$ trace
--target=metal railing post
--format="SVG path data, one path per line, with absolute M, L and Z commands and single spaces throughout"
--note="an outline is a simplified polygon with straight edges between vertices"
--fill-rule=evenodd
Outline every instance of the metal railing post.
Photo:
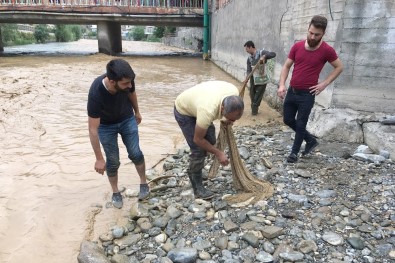
M 208 60 L 209 58 L 208 50 L 209 38 L 209 19 L 208 4 L 208 0 L 204 0 L 204 23 L 203 42 L 203 58 L 204 60 Z

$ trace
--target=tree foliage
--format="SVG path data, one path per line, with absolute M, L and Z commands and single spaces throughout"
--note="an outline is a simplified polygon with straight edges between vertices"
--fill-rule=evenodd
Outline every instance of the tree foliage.
M 165 32 L 166 33 L 175 33 L 176 31 L 176 27 L 166 27 Z
M 153 34 L 156 38 L 162 38 L 164 35 L 165 31 L 165 27 L 155 27 Z
M 77 25 L 72 25 L 71 24 L 70 29 L 73 34 L 75 42 L 76 41 L 80 39 L 81 39 L 82 35 L 82 31 L 81 26 Z
M 56 25 L 55 28 L 55 37 L 57 42 L 69 42 L 73 40 L 71 31 L 67 30 L 66 25 Z
M 133 40 L 138 41 L 145 40 L 146 38 L 144 31 L 144 27 L 141 26 L 137 26 L 133 28 L 132 33 Z
M 81 27 L 78 25 L 56 25 L 55 28 L 55 37 L 57 42 L 65 42 L 76 41 L 80 39 L 81 39 L 82 33 Z
M 3 24 L 0 26 L 1 28 L 1 35 L 4 46 L 20 45 L 27 44 L 35 43 L 35 39 L 32 33 L 30 33 L 22 32 L 18 30 L 18 26 L 15 24 Z
M 18 28 L 16 24 L 2 24 L 1 27 L 1 34 L 3 43 L 5 44 L 14 42 L 17 36 Z
M 50 31 L 47 25 L 38 25 L 35 27 L 34 36 L 35 38 L 37 43 L 45 43 L 48 39 L 49 41 L 50 35 Z
M 1 35 L 2 41 L 5 46 L 18 45 L 28 44 L 35 43 L 44 43 L 49 40 L 53 40 L 53 37 L 51 37 L 52 30 L 46 25 L 35 25 L 34 33 L 19 31 L 17 24 L 0 24 Z M 80 25 L 56 25 L 53 31 L 55 38 L 57 42 L 67 42 L 80 40 L 82 36 L 82 29 Z

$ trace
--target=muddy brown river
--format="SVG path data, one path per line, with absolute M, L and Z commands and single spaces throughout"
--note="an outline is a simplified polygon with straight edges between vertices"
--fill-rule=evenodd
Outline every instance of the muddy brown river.
M 112 57 L 100 54 L 79 56 L 58 55 L 44 56 L 24 55 L 0 57 L 0 147 L 2 151 L 0 158 L 0 262 L 8 263 L 33 262 L 76 262 L 80 243 L 84 238 L 93 240 L 121 220 L 127 220 L 128 208 L 135 199 L 127 199 L 122 210 L 105 207 L 106 202 L 110 200 L 111 190 L 106 177 L 98 174 L 93 169 L 95 158 L 89 141 L 86 108 L 88 90 L 93 79 L 105 71 L 105 65 Z M 172 114 L 173 101 L 179 93 L 197 83 L 208 80 L 225 80 L 241 88 L 241 83 L 234 79 L 211 62 L 197 57 L 128 57 L 122 57 L 130 63 L 136 74 L 136 89 L 143 120 L 139 127 L 141 148 L 145 154 L 147 169 L 155 166 L 160 169 L 159 161 L 179 148 L 184 146 L 185 142 Z M 139 180 L 136 172 L 127 158 L 126 151 L 121 143 L 121 164 L 119 180 L 120 187 L 137 189 Z M 258 116 L 251 117 L 249 99 L 245 97 L 247 112 L 237 125 L 246 125 L 265 122 L 269 119 L 278 118 L 278 114 L 268 108 L 266 104 L 262 105 Z M 152 51 L 173 49 L 157 43 L 137 44 L 137 48 Z M 97 45 L 96 41 L 83 40 L 72 44 L 83 47 Z M 136 48 L 136 44 L 124 45 L 124 49 L 132 51 Z

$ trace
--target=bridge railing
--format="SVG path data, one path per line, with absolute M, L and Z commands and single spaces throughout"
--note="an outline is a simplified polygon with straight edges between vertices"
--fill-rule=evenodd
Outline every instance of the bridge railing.
M 151 7 L 174 8 L 203 8 L 203 0 L 0 0 L 0 6 L 10 5 L 15 6 L 35 6 L 39 5 L 46 6 L 121 6 L 144 7 Z

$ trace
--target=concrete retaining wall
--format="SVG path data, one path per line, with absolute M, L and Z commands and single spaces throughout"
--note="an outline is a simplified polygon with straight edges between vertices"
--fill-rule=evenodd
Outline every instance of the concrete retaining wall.
M 257 48 L 264 48 L 277 53 L 275 71 L 275 83 L 268 86 L 264 99 L 274 108 L 282 109 L 282 103 L 276 95 L 281 68 L 293 44 L 297 41 L 306 39 L 309 22 L 314 15 L 323 15 L 328 18 L 328 25 L 324 40 L 334 47 L 344 65 L 344 72 L 316 98 L 316 106 L 311 114 L 308 126 L 309 131 L 318 136 L 348 142 L 366 142 L 373 150 L 388 149 L 393 159 L 395 155 L 394 149 L 386 145 L 392 142 L 387 139 L 393 135 L 393 130 L 378 123 L 383 114 L 395 115 L 395 1 L 388 0 L 248 0 L 248 4 L 244 1 L 230 0 L 223 6 L 216 7 L 217 0 L 210 0 L 212 9 L 211 20 L 211 60 L 224 70 L 243 82 L 245 78 L 247 54 L 243 46 L 246 41 L 253 40 Z M 363 136 L 370 132 L 364 124 L 375 123 L 374 127 L 381 131 L 376 133 L 377 137 Z M 326 78 L 333 68 L 328 63 L 322 71 L 320 79 Z
M 203 38 L 203 28 L 187 28 L 179 27 L 181 28 L 177 28 L 176 36 L 166 37 L 162 38 L 162 42 L 167 45 L 182 48 L 194 50 L 198 52 L 202 52 Z
M 295 1 L 279 0 L 275 1 L 267 0 L 249 0 L 247 5 L 242 1 L 232 0 L 222 8 L 217 9 L 215 0 L 211 4 L 213 12 L 211 16 L 211 58 L 214 63 L 241 81 L 245 79 L 246 62 L 247 56 L 242 45 L 249 39 L 255 42 L 257 48 L 263 48 L 277 52 L 275 74 L 278 81 L 281 68 L 293 43 L 306 38 L 308 24 L 312 16 L 318 14 L 326 16 L 329 22 L 324 39 L 335 48 L 345 67 L 344 73 L 317 98 L 317 103 L 325 108 L 349 108 L 357 111 L 395 113 L 395 71 L 393 67 L 395 63 L 395 0 L 301 0 Z M 272 85 L 264 98 L 275 106 L 282 103 L 276 98 L 275 91 L 276 87 Z M 332 69 L 331 65 L 326 65 L 320 77 L 325 78 Z

